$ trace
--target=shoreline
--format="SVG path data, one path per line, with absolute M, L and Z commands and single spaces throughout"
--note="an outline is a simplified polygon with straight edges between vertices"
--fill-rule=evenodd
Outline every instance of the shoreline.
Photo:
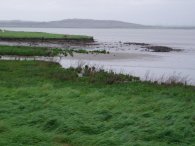
M 171 76 L 176 76 L 179 78 L 186 78 L 187 81 L 188 79 L 188 84 L 191 85 L 195 85 L 195 80 L 193 77 L 194 72 L 195 74 L 195 70 L 194 68 L 190 69 L 187 65 L 186 68 L 180 68 L 179 66 L 175 66 L 167 65 L 165 60 L 165 63 L 159 63 L 162 59 L 166 60 L 166 57 L 155 55 L 150 55 L 135 53 L 115 53 L 114 52 L 115 56 L 113 56 L 113 53 L 109 54 L 80 54 L 74 53 L 74 56 L 60 57 L 37 57 L 5 56 L 0 58 L 0 60 L 16 60 L 31 61 L 35 60 L 40 61 L 52 62 L 59 63 L 64 69 L 71 67 L 76 68 L 80 65 L 87 65 L 92 66 L 109 71 L 111 70 L 116 73 L 128 74 L 139 77 L 143 80 L 145 80 L 147 74 L 151 74 L 147 77 L 154 81 L 166 76 L 167 78 Z M 174 60 L 170 60 L 171 63 Z
M 90 43 L 78 41 L 76 43 L 73 41 L 61 42 L 61 38 L 58 44 L 51 41 L 45 42 L 38 38 L 35 39 L 34 42 L 25 42 L 25 39 L 20 38 L 18 42 L 14 37 L 12 42 L 8 41 L 0 41 L 0 45 L 4 44 L 12 46 L 23 46 L 46 47 L 51 50 L 55 48 L 55 47 L 60 48 L 65 51 L 67 49 L 73 49 L 77 50 L 79 49 L 83 50 L 87 50 L 88 52 L 96 50 L 104 50 L 109 52 L 109 54 L 105 53 L 106 54 L 92 53 L 75 53 L 66 55 L 62 54 L 58 57 L 48 58 L 50 57 L 35 57 L 29 56 L 31 57 L 27 57 L 23 56 L 21 59 L 19 56 L 4 56 L 4 58 L 11 58 L 17 60 L 39 60 L 57 62 L 63 62 L 67 61 L 78 62 L 84 62 L 89 63 L 93 62 L 96 64 L 101 64 L 101 66 L 106 66 L 111 69 L 117 70 L 118 73 L 119 68 L 123 68 L 123 70 L 129 70 L 129 68 L 133 68 L 136 72 L 141 69 L 142 75 L 143 77 L 143 69 L 146 75 L 147 69 L 152 71 L 158 69 L 162 71 L 159 73 L 164 73 L 171 68 L 173 72 L 178 69 L 180 70 L 184 69 L 185 75 L 186 77 L 186 69 L 187 67 L 182 66 L 183 62 L 182 60 L 176 60 L 169 58 L 174 56 L 172 55 L 179 52 L 183 52 L 183 50 L 169 47 L 161 45 L 154 45 L 149 43 L 135 42 L 126 42 L 128 41 L 120 42 L 90 42 Z M 175 57 L 182 56 L 183 53 L 179 53 L 178 55 L 174 55 Z M 194 70 L 190 70 L 190 75 L 191 75 Z M 27 37 L 26 40 L 30 40 Z M 178 65 L 177 62 L 181 62 Z M 58 38 L 54 40 L 59 40 Z M 61 65 L 65 68 L 65 66 Z

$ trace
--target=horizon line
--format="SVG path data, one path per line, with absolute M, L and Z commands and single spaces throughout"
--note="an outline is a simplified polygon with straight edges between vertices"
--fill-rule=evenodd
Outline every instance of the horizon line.
M 46 22 L 44 23 L 49 22 L 57 21 L 70 20 L 86 20 L 101 21 L 115 21 L 119 22 L 128 23 L 140 25 L 145 26 L 160 27 L 195 27 L 195 25 L 170 25 L 154 24 L 141 24 L 139 23 L 126 21 L 122 20 L 106 19 L 101 19 L 85 18 L 64 18 L 64 19 L 48 20 L 47 21 L 45 20 L 41 21 L 43 20 L 29 20 L 13 19 L 6 19 L 8 20 L 3 19 L 1 20 L 0 18 L 0 21 L 14 21 L 29 22 Z

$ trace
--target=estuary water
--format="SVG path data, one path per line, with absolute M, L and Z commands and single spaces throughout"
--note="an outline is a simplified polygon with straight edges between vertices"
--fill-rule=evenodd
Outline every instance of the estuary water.
M 56 33 L 65 34 L 69 34 L 86 35 L 93 36 L 97 42 L 102 43 L 130 42 L 147 43 L 154 45 L 159 45 L 171 47 L 175 49 L 181 49 L 184 51 L 178 52 L 169 52 L 163 53 L 139 51 L 132 50 L 127 48 L 118 50 L 120 53 L 131 54 L 129 58 L 104 59 L 98 58 L 100 59 L 86 58 L 81 59 L 79 58 L 65 58 L 60 61 L 60 63 L 63 67 L 76 66 L 79 60 L 89 64 L 95 64 L 103 67 L 108 70 L 112 69 L 117 72 L 129 73 L 134 75 L 139 76 L 144 79 L 146 76 L 153 80 L 161 78 L 163 76 L 167 76 L 167 77 L 172 75 L 187 78 L 189 83 L 195 85 L 195 30 L 169 29 L 77 29 L 51 28 L 1 28 L 1 29 L 21 31 L 30 31 Z M 131 57 L 133 53 L 136 56 L 146 56 L 144 57 Z M 111 52 L 115 52 L 116 48 L 108 50 Z

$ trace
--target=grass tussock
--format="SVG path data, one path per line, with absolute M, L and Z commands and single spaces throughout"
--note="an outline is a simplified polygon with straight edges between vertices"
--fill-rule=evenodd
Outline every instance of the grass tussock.
M 151 76 L 150 73 L 151 72 L 146 72 L 145 77 L 144 76 L 143 80 L 150 83 L 155 84 L 170 86 L 175 86 L 177 85 L 186 86 L 190 84 L 190 78 L 189 80 L 188 76 L 183 76 L 179 73 L 174 72 L 173 74 L 169 75 L 162 75 L 162 76 L 157 78 L 153 78 L 152 74 Z
M 194 127 L 195 123 L 195 91 L 194 87 L 177 85 L 173 86 L 159 85 L 139 81 L 133 82 L 106 84 L 104 78 L 99 78 L 97 82 L 90 82 L 92 77 L 93 69 L 86 66 L 82 69 L 62 69 L 58 64 L 46 62 L 28 61 L 0 61 L 0 146 L 22 145 L 35 146 L 39 145 L 44 146 L 124 146 L 134 145 L 141 146 L 176 146 L 180 145 L 185 146 L 193 146 L 195 143 L 194 135 L 195 135 Z M 107 76 L 105 72 L 101 72 L 94 76 Z M 84 72 L 83 78 L 78 77 L 78 72 Z
M 103 70 L 105 69 L 97 69 L 93 66 L 91 67 L 87 65 L 83 66 L 85 67 L 79 66 L 76 69 L 72 68 L 72 70 L 77 72 L 78 76 L 80 75 L 80 77 L 87 78 L 88 81 L 92 83 L 102 83 L 109 84 L 122 83 L 133 82 L 140 81 L 140 79 L 139 77 L 135 77 L 130 75 L 118 74 L 112 71 L 113 70 L 108 71 Z

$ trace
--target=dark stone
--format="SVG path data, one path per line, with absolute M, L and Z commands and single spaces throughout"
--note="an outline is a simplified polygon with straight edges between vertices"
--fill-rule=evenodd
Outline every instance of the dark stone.
M 174 49 L 170 47 L 162 46 L 146 46 L 147 49 L 153 52 L 165 52 L 178 51 L 182 51 L 179 49 Z

